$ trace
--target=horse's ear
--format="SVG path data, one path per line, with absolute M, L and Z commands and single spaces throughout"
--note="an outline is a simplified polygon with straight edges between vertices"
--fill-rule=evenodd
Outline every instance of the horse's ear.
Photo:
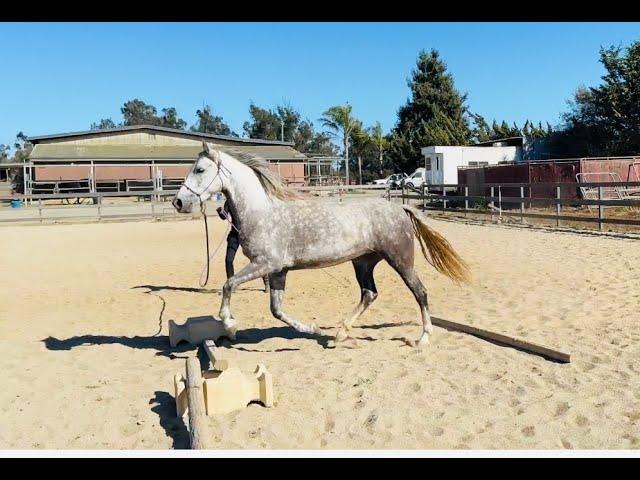
M 208 143 L 204 141 L 202 141 L 203 151 L 209 154 L 211 153 L 210 150 Z

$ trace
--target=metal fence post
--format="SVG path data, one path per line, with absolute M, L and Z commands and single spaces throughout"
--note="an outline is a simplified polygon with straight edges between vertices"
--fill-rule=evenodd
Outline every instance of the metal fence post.
M 525 209 L 524 202 L 524 186 L 521 186 L 520 189 L 520 195 L 521 199 L 520 206 L 520 212 L 521 216 L 520 217 L 521 223 L 524 223 L 524 213 Z
M 494 213 L 493 209 L 495 208 L 493 199 L 494 195 L 494 186 L 490 187 L 490 193 L 491 199 L 489 203 L 490 216 L 491 220 L 492 222 L 493 220 Z
M 468 199 L 469 195 L 468 185 L 465 185 L 464 189 L 465 201 L 465 217 L 467 217 L 467 212 L 469 207 L 469 203 Z
M 38 199 L 38 202 L 39 218 L 41 224 L 43 222 L 42 213 L 42 200 L 40 199 Z
M 603 231 L 603 225 L 602 221 L 604 217 L 604 206 L 601 202 L 603 201 L 603 187 L 599 185 L 598 190 L 598 198 L 599 202 L 598 207 L 598 221 L 599 231 Z
M 426 189 L 427 189 L 426 185 L 423 185 L 422 191 L 423 201 L 423 210 L 426 210 Z
M 559 227 L 560 225 L 560 220 L 561 206 L 560 202 L 561 196 L 561 187 L 557 185 L 556 190 L 556 226 Z
M 442 201 L 443 209 L 443 213 L 446 209 L 446 207 L 447 201 L 443 198 Z M 446 187 L 443 186 L 442 191 L 442 193 L 443 197 L 446 197 Z
M 101 213 L 102 197 L 98 196 L 97 198 L 98 204 L 98 220 L 100 223 L 101 219 Z

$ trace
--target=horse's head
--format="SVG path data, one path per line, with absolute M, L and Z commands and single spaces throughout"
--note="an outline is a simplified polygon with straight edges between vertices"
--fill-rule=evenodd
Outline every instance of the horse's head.
M 221 191 L 223 186 L 221 174 L 220 152 L 214 149 L 211 149 L 207 143 L 203 141 L 203 150 L 199 155 L 172 202 L 177 211 L 181 213 L 191 213 L 194 203 L 204 202 L 211 198 L 214 194 Z

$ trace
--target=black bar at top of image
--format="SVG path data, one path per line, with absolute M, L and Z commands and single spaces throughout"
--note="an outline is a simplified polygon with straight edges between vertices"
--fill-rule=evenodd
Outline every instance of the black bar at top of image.
M 41 2 L 28 7 L 20 2 L 5 2 L 0 12 L 0 21 L 64 22 L 68 21 L 93 22 L 317 22 L 544 22 L 601 22 L 606 21 L 623 22 L 640 21 L 640 9 L 635 2 L 613 5 L 567 2 L 477 2 L 463 1 L 454 3 L 442 2 L 412 1 L 389 3 L 371 1 L 365 2 L 327 2 L 305 3 L 300 1 L 258 2 L 191 2 L 184 4 L 157 2 L 112 2 L 107 3 L 91 2 Z

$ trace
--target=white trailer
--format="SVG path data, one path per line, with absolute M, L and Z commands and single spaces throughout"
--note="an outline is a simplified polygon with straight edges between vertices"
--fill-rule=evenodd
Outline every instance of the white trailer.
M 424 165 L 420 167 L 424 169 L 424 181 L 427 185 L 450 184 L 458 184 L 458 167 L 477 167 L 497 164 L 501 162 L 513 162 L 522 160 L 522 148 L 517 146 L 431 146 L 420 149 L 424 159 Z

